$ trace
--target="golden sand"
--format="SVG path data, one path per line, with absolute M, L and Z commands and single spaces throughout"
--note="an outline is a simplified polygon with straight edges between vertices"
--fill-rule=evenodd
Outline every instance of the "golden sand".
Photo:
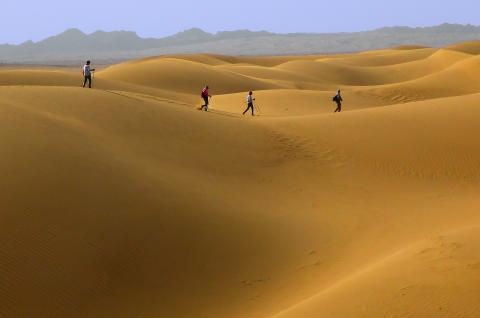
M 469 43 L 442 49 L 408 47 L 334 56 L 270 57 L 234 57 L 207 55 L 157 57 L 115 65 L 96 73 L 93 90 L 80 88 L 79 71 L 48 69 L 0 69 L 0 317 L 152 317 L 273 318 L 480 317 L 480 142 L 480 65 L 480 43 Z M 253 90 L 260 117 L 242 116 L 248 90 Z M 200 112 L 200 90 L 209 83 L 213 97 L 210 112 Z M 335 114 L 332 97 L 339 87 L 343 92 L 345 113 Z

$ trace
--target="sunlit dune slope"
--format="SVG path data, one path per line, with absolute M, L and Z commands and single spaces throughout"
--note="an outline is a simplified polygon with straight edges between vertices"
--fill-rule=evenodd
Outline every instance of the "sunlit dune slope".
M 431 55 L 437 51 L 437 49 L 429 48 L 422 48 L 420 49 L 415 48 L 411 49 L 407 49 L 403 50 L 393 49 L 378 50 L 363 52 L 355 54 L 335 56 L 332 58 L 338 58 L 341 63 L 357 66 L 384 66 L 405 63 L 416 61 L 428 58 Z M 323 59 L 328 59 L 332 57 L 324 56 Z
M 351 64 L 355 59 L 346 58 L 338 59 L 322 59 L 315 61 L 294 61 L 283 64 L 279 67 L 280 69 L 301 74 L 307 74 L 311 77 L 315 77 L 332 84 L 351 86 L 367 86 L 397 83 L 419 78 L 439 72 L 458 62 L 468 58 L 471 55 L 452 51 L 445 51 L 441 50 L 436 52 L 424 59 L 401 63 L 400 62 L 389 65 L 381 66 L 360 66 Z M 376 61 L 377 56 L 368 56 L 367 60 Z
M 296 89 L 283 90 L 277 89 L 277 90 L 255 91 L 257 116 L 297 116 L 319 114 L 332 113 L 337 106 L 332 100 L 335 92 L 308 90 L 294 90 Z M 246 101 L 247 93 L 239 93 L 235 94 L 227 94 L 213 97 L 212 102 L 214 109 L 234 113 L 242 113 L 246 108 Z M 348 105 L 348 110 L 354 110 L 382 106 L 386 105 L 386 102 L 379 97 L 365 96 L 360 91 L 348 90 L 344 92 Z
M 436 236 L 408 247 L 339 282 L 330 288 L 275 317 L 303 317 L 387 317 L 392 315 L 410 317 L 476 317 L 480 311 L 478 300 L 480 289 L 478 282 L 478 272 L 480 268 L 480 228 L 475 227 L 444 235 Z
M 150 87 L 179 91 L 186 93 L 197 91 L 201 91 L 202 87 L 207 84 L 215 88 L 216 93 L 229 93 L 241 90 L 247 90 L 251 88 L 258 89 L 266 89 L 279 88 L 284 87 L 271 81 L 257 79 L 224 70 L 200 63 L 181 59 L 165 58 L 151 59 L 135 62 L 130 62 L 109 68 L 99 74 L 99 78 L 120 80 L 125 82 L 142 85 Z
M 364 93 L 380 96 L 392 103 L 431 99 L 453 96 L 458 96 L 466 94 L 471 94 L 480 92 L 480 83 L 478 80 L 478 73 L 480 70 L 480 56 L 474 56 L 454 64 L 450 67 L 439 72 L 410 81 L 388 85 L 382 85 L 365 90 Z

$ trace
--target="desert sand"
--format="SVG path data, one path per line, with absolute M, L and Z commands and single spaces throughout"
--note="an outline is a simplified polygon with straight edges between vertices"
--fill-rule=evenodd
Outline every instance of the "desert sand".
M 475 42 L 439 49 L 412 46 L 353 54 L 288 57 L 239 57 L 208 55 L 163 56 L 113 65 L 96 73 L 93 90 L 81 88 L 80 70 L 17 67 L 0 69 L 0 317 L 104 317 L 239 318 L 480 317 L 480 143 L 480 55 L 480 43 Z M 254 90 L 260 116 L 242 116 L 247 91 Z M 201 89 L 208 83 L 213 97 L 209 112 L 198 111 Z M 332 97 L 339 88 L 343 90 L 345 112 L 335 115 Z

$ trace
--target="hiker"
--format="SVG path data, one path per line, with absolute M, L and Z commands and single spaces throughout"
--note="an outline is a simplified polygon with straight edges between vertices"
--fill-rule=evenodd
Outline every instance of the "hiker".
M 84 82 L 83 87 L 87 86 L 86 85 L 87 81 L 89 82 L 89 88 L 92 88 L 92 72 L 96 71 L 94 70 L 96 69 L 91 69 L 91 61 L 87 61 L 83 69 Z
M 252 116 L 254 116 L 254 107 L 253 102 L 255 99 L 253 97 L 253 93 L 254 92 L 250 91 L 246 98 L 247 104 L 248 105 L 247 108 L 243 113 L 244 116 L 251 108 Z
M 209 86 L 207 85 L 202 91 L 201 96 L 203 99 L 205 104 L 200 107 L 200 110 L 203 110 L 205 107 L 205 111 L 208 111 L 209 103 L 209 98 L 213 97 L 210 95 L 209 94 Z
M 337 93 L 334 98 L 333 96 L 333 101 L 337 103 L 337 110 L 336 108 L 335 113 L 337 112 L 341 112 L 342 110 L 342 103 L 343 99 L 341 95 L 341 91 L 339 89 Z

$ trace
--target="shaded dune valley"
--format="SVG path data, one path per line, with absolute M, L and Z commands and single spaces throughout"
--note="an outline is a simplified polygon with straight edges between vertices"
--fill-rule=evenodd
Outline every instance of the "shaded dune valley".
M 153 57 L 101 68 L 95 75 L 93 89 L 84 89 L 79 71 L 52 67 L 1 67 L 0 77 L 0 317 L 237 318 L 273 318 L 480 317 L 480 61 L 480 41 L 442 48 L 404 47 L 342 55 L 247 57 L 208 55 L 184 55 Z M 209 112 L 199 111 L 201 89 L 208 83 L 212 97 Z M 253 90 L 257 116 L 242 115 L 248 90 Z M 344 112 L 336 113 L 332 98 L 338 88 L 343 90 Z

